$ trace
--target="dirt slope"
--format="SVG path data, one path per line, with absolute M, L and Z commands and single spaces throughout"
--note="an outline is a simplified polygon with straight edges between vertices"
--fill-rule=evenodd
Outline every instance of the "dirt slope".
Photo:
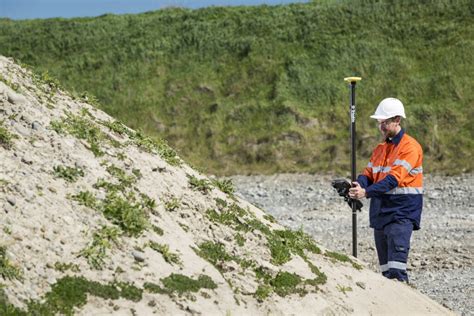
M 235 197 L 230 184 L 206 178 L 181 161 L 165 143 L 147 138 L 127 128 L 88 103 L 94 101 L 86 97 L 74 97 L 58 88 L 57 83 L 46 75 L 35 75 L 0 56 L 0 207 L 2 211 L 0 226 L 0 314 L 19 315 L 35 312 L 46 315 L 57 313 L 85 315 L 216 314 L 328 315 L 355 314 L 451 314 L 448 310 L 406 285 L 385 279 L 366 268 L 362 262 L 324 249 L 301 231 L 292 231 L 280 226 L 269 216 L 247 202 Z

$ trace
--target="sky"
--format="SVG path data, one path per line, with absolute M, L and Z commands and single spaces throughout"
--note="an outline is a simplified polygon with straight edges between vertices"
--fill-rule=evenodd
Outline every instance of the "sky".
M 263 4 L 274 5 L 301 2 L 307 2 L 310 0 L 0 0 L 0 18 L 21 19 L 47 18 L 58 17 L 68 18 L 73 17 L 97 16 L 108 13 L 118 14 L 131 13 L 138 13 L 155 10 L 168 7 L 183 7 L 195 9 L 210 6 L 251 5 L 258 5 Z

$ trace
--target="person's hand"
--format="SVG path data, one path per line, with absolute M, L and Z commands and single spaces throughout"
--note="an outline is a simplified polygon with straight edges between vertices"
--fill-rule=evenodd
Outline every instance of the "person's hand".
M 362 188 L 358 182 L 352 182 L 353 187 L 349 189 L 349 197 L 353 199 L 361 199 L 366 196 L 366 192 L 364 188 Z

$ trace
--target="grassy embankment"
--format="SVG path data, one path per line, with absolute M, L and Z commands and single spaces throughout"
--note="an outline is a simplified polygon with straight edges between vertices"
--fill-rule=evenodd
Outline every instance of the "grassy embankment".
M 358 75 L 364 77 L 358 88 L 357 102 L 359 170 L 364 166 L 373 146 L 379 141 L 375 123 L 368 117 L 382 98 L 395 95 L 404 101 L 409 118 L 406 129 L 423 144 L 425 152 L 425 171 L 430 172 L 455 173 L 472 171 L 474 163 L 470 156 L 474 151 L 474 92 L 470 75 L 474 72 L 474 6 L 472 1 L 357 0 L 277 6 L 211 8 L 192 10 L 175 8 L 142 14 L 89 18 L 18 21 L 0 19 L 0 54 L 13 57 L 59 79 L 67 89 L 80 93 L 88 91 L 99 98 L 101 108 L 133 128 L 141 128 L 146 134 L 165 138 L 186 160 L 208 172 L 219 174 L 290 172 L 338 172 L 349 171 L 348 88 L 342 80 L 345 76 Z

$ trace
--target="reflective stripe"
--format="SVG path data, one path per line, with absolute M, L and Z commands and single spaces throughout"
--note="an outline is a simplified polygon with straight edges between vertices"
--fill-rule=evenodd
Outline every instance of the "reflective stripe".
M 407 264 L 402 262 L 392 261 L 388 261 L 387 265 L 389 269 L 393 269 L 406 270 L 407 266 Z
M 383 264 L 385 265 L 380 265 L 380 268 L 381 272 L 384 272 L 389 270 L 389 265 L 387 264 Z
M 423 188 L 421 187 L 397 187 L 385 193 L 386 194 L 422 194 L 423 192 Z
M 372 167 L 372 172 L 375 173 L 381 172 L 386 173 L 388 173 L 391 169 L 391 167 L 388 167 L 379 166 L 375 167 Z
M 412 176 L 413 175 L 419 174 L 423 172 L 423 168 L 421 165 L 420 167 L 414 168 L 409 172 Z
M 395 161 L 393 165 L 395 166 L 399 166 L 398 165 L 402 166 L 409 172 L 411 171 L 412 167 L 410 163 L 404 160 L 400 160 L 399 159 L 395 160 Z
M 367 166 L 368 168 L 372 168 L 373 166 L 373 165 L 370 161 Z

